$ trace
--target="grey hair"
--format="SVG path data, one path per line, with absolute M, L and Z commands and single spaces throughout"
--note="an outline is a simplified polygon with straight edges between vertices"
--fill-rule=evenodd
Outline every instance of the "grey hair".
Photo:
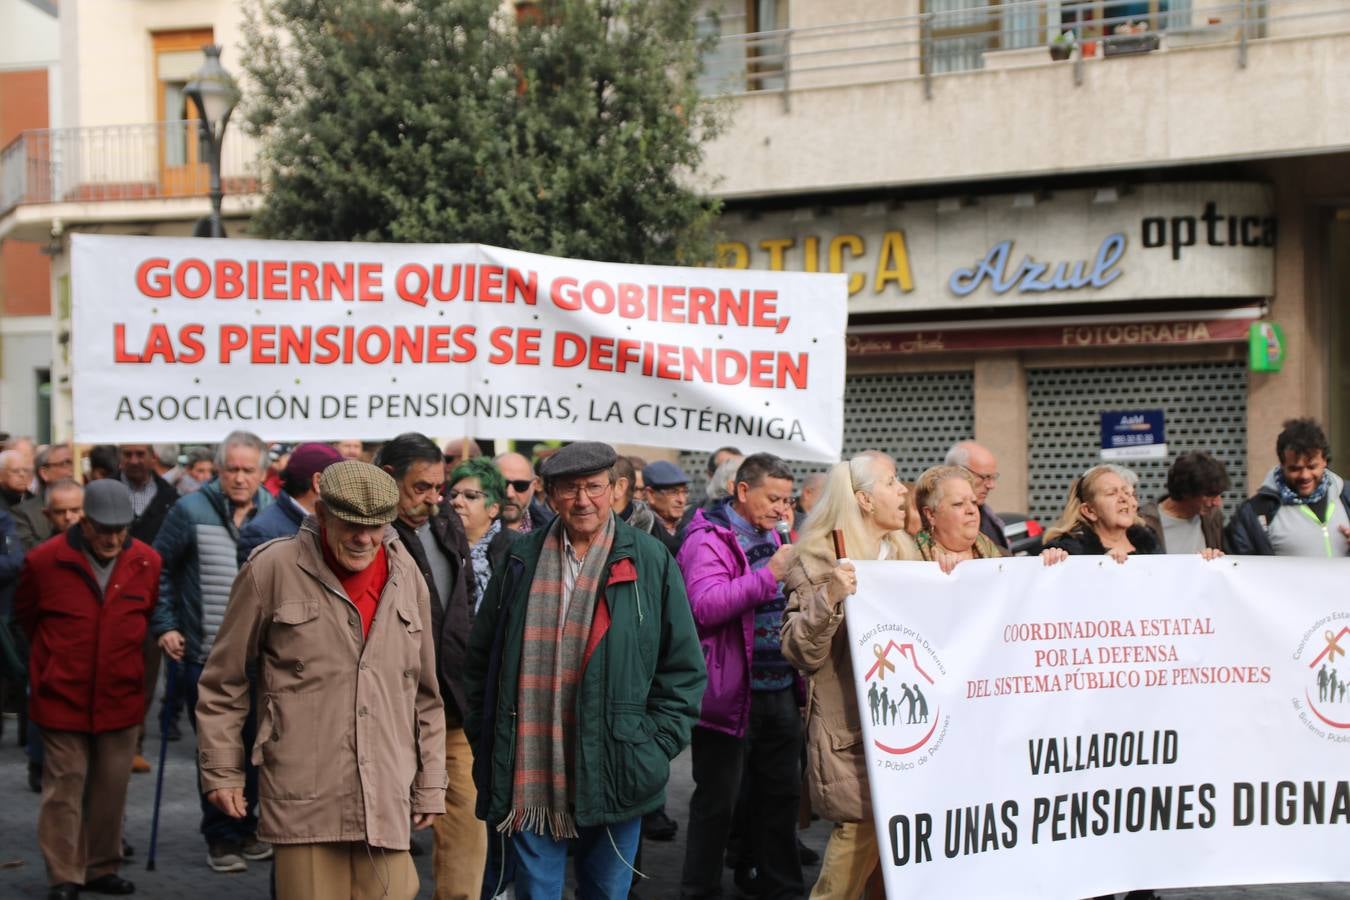
M 974 441 L 964 440 L 955 444 L 948 452 L 944 461 L 945 465 L 965 468 L 969 467 L 971 453 L 970 449 Z
M 169 443 L 151 445 L 155 456 L 161 463 L 171 467 L 177 465 L 180 449 L 178 444 Z
M 725 460 L 717 468 L 707 483 L 705 490 L 709 500 L 718 500 L 730 496 L 732 492 L 726 487 L 735 477 L 744 457 L 734 456 Z
M 1117 464 L 1109 463 L 1103 466 L 1116 474 L 1133 490 L 1137 487 L 1139 480 L 1139 476 L 1133 470 Z
M 18 450 L 12 449 L 7 449 L 0 452 L 0 469 L 8 468 L 10 464 L 21 460 L 23 455 Z
M 259 455 L 259 469 L 265 469 L 268 449 L 266 444 L 257 435 L 247 431 L 239 430 L 230 433 L 218 447 L 216 451 L 215 462 L 218 469 L 224 470 L 227 453 L 232 447 L 245 447 L 256 450 Z

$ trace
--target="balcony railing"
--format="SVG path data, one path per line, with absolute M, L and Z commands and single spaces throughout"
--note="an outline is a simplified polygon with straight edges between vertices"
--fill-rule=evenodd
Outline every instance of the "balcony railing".
M 208 153 L 196 119 L 143 124 L 25 131 L 0 152 L 0 216 L 20 205 L 77 202 L 97 202 L 207 196 L 209 189 Z M 255 165 L 256 143 L 239 129 L 228 132 L 223 146 L 222 183 L 226 195 L 257 192 L 260 188 Z
M 702 84 L 706 93 L 780 92 L 786 101 L 791 90 L 923 78 L 931 98 L 932 77 L 948 73 L 1049 63 L 1052 43 L 1074 62 L 1075 82 L 1081 84 L 1084 59 L 1227 44 L 1233 48 L 1235 65 L 1245 68 L 1249 43 L 1269 38 L 1312 37 L 1350 30 L 1350 2 L 1335 0 L 1091 0 L 925 0 L 926 11 L 921 14 L 735 34 L 737 16 L 722 20 L 722 33 L 707 58 Z

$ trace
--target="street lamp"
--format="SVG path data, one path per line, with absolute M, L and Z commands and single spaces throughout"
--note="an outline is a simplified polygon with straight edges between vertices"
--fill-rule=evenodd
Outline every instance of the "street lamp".
M 226 237 L 221 217 L 222 192 L 221 169 L 221 148 L 228 121 L 240 97 L 240 92 L 235 81 L 220 63 L 221 45 L 206 45 L 202 49 L 207 59 L 185 88 L 186 95 L 190 97 L 197 111 L 201 131 L 209 150 L 210 193 L 212 212 L 208 220 L 199 221 L 196 230 L 197 236 Z

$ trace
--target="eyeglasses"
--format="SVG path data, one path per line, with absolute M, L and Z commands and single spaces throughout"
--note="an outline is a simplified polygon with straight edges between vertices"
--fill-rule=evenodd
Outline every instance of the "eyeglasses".
M 963 469 L 978 479 L 990 482 L 997 482 L 1000 477 L 1000 472 L 988 473 L 981 473 L 967 466 L 962 466 Z
M 582 483 L 574 482 L 572 483 L 558 484 L 552 488 L 553 493 L 560 499 L 571 501 L 577 499 L 583 490 L 590 500 L 596 500 L 612 488 L 609 482 L 598 482 Z
M 688 485 L 682 485 L 667 487 L 659 487 L 650 485 L 646 487 L 648 490 L 663 494 L 670 494 L 678 496 L 686 496 L 690 493 Z
M 479 500 L 487 496 L 485 492 L 477 490 L 468 489 L 460 490 L 452 489 L 446 495 L 452 502 L 462 496 L 472 502 Z
M 534 483 L 533 479 L 522 479 L 520 480 L 507 480 L 505 483 L 508 487 L 516 492 L 522 494 L 528 492 Z

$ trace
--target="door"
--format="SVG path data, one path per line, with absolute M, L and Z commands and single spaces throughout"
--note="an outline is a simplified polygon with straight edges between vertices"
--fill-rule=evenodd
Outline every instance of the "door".
M 204 144 L 197 122 L 196 111 L 184 90 L 205 61 L 201 46 L 213 43 L 212 29 L 192 29 L 152 34 L 155 63 L 156 119 L 160 194 L 164 196 L 204 195 L 209 190 L 209 173 L 206 161 L 209 151 Z

